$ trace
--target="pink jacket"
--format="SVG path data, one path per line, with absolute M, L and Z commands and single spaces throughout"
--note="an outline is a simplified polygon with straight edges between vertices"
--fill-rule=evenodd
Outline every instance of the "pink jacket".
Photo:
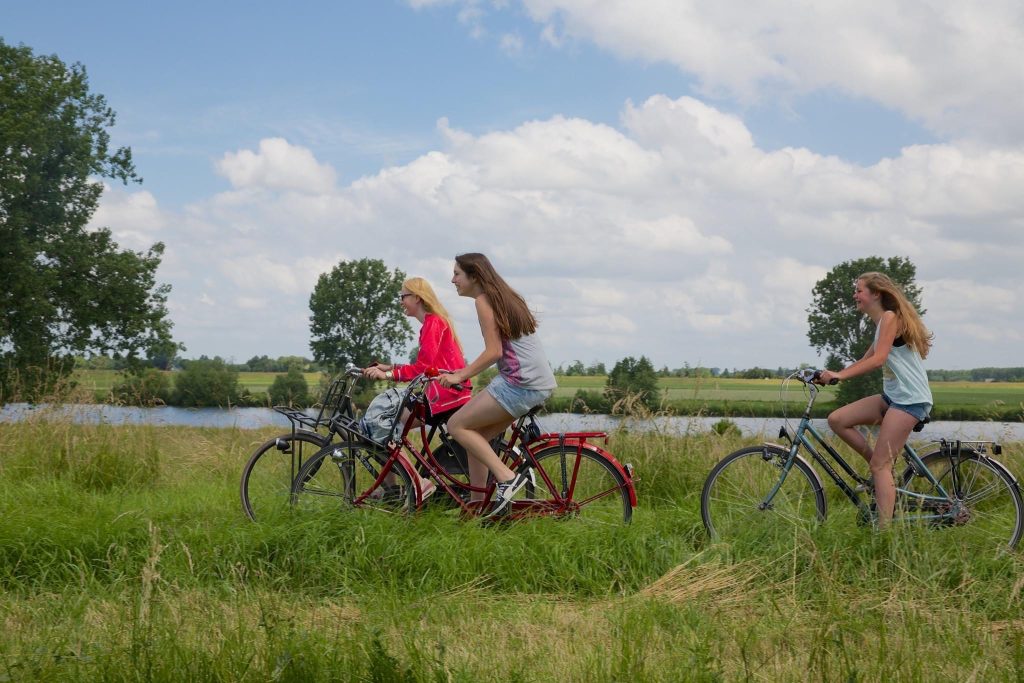
M 419 334 L 419 349 L 415 363 L 393 366 L 395 380 L 408 382 L 429 368 L 436 368 L 444 370 L 458 370 L 465 367 L 465 360 L 449 325 L 441 317 L 427 312 Z M 443 387 L 434 381 L 425 390 L 432 414 L 437 414 L 459 407 L 471 399 L 471 384 L 466 380 L 464 389 L 460 391 Z

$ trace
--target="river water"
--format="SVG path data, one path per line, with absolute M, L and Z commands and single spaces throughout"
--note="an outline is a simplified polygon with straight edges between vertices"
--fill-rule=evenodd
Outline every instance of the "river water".
M 206 408 L 192 409 L 172 407 L 141 408 L 95 404 L 48 406 L 34 406 L 16 403 L 0 407 L 0 422 L 17 422 L 29 419 L 70 419 L 76 423 L 141 424 L 154 425 L 254 429 L 277 425 L 284 430 L 289 426 L 288 419 L 268 408 Z M 639 420 L 606 415 L 555 413 L 542 415 L 538 419 L 543 430 L 547 432 L 574 431 L 613 431 L 620 428 L 641 432 L 654 431 L 680 435 L 688 433 L 708 431 L 721 417 L 661 417 L 648 420 Z M 915 440 L 959 439 L 966 440 L 1024 441 L 1024 423 L 973 421 L 940 421 L 927 424 Z M 786 420 L 782 418 L 752 418 L 734 417 L 728 419 L 737 425 L 745 435 L 774 437 Z M 826 434 L 828 430 L 825 420 L 814 420 L 815 427 Z M 799 419 L 792 416 L 788 421 L 792 431 Z

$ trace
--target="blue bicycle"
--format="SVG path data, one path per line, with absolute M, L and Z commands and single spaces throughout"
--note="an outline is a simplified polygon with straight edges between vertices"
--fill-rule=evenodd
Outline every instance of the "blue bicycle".
M 784 425 L 778 435 L 786 444 L 770 443 L 744 448 L 728 455 L 715 466 L 706 479 L 701 496 L 701 511 L 705 528 L 712 538 L 723 540 L 750 538 L 759 541 L 793 534 L 795 528 L 826 520 L 827 499 L 821 478 L 801 450 L 824 471 L 856 509 L 860 523 L 873 523 L 877 518 L 873 503 L 870 478 L 861 475 L 837 452 L 810 422 L 810 413 L 819 392 L 816 370 L 802 370 L 789 377 L 803 384 L 809 393 L 805 411 L 793 435 Z M 993 456 L 1001 454 L 1000 444 L 988 441 L 941 440 L 936 449 L 920 457 L 909 443 L 904 447 L 905 468 L 894 476 L 897 487 L 896 523 L 915 524 L 945 530 L 959 543 L 980 549 L 998 547 L 1017 548 L 1024 526 L 1024 505 L 1016 478 Z

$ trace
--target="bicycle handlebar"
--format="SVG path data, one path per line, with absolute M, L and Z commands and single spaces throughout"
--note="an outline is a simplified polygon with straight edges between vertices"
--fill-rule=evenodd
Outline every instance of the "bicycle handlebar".
M 809 368 L 805 368 L 794 373 L 791 376 L 806 384 L 813 384 L 822 385 L 823 383 L 819 381 L 823 370 L 817 370 Z M 839 383 L 839 379 L 834 377 L 827 383 L 830 385 L 835 385 Z
M 430 367 L 425 370 L 421 376 L 426 378 L 426 381 L 439 381 L 441 374 L 453 374 L 455 371 Z M 450 387 L 458 391 L 463 391 L 466 387 L 460 383 L 459 384 L 455 384 Z

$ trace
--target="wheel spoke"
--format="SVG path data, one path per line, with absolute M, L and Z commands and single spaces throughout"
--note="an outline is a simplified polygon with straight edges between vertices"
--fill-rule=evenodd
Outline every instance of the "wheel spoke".
M 930 526 L 943 528 L 957 537 L 956 548 L 972 547 L 981 550 L 1015 547 L 1019 540 L 1024 519 L 1024 509 L 1018 489 L 1000 465 L 974 452 L 963 452 L 955 456 L 940 452 L 933 452 L 921 458 L 942 487 L 953 497 L 945 507 L 948 512 L 938 519 L 929 521 Z M 927 478 L 915 476 L 909 469 L 903 480 L 903 488 L 933 496 L 939 494 Z
M 627 487 L 618 471 L 605 457 L 602 453 L 584 448 L 577 454 L 575 446 L 567 446 L 565 451 L 556 446 L 541 451 L 534 455 L 539 469 L 535 473 L 536 485 L 524 487 L 516 499 L 523 502 L 516 507 L 532 514 L 569 513 L 574 519 L 602 524 L 629 522 L 632 514 L 632 508 Z M 555 490 L 548 490 L 547 480 Z M 564 470 L 566 477 L 561 476 Z
M 320 450 L 324 439 L 318 434 L 300 431 L 293 434 L 287 434 L 276 437 L 262 444 L 251 457 L 243 470 L 240 487 L 240 495 L 243 510 L 247 516 L 258 521 L 287 510 L 294 476 L 302 464 Z
M 815 478 L 796 461 L 780 485 L 780 480 L 784 473 L 780 463 L 787 454 L 780 449 L 767 450 L 763 447 L 750 447 L 727 456 L 709 475 L 702 492 L 701 509 L 706 528 L 713 537 L 730 541 L 745 538 L 760 541 L 767 538 L 791 536 L 795 529 L 808 526 L 824 515 L 824 499 L 817 490 Z M 779 486 L 771 501 L 766 502 L 768 494 Z
M 359 506 L 391 512 L 411 512 L 415 506 L 415 493 L 412 487 L 410 473 L 394 460 L 388 474 L 380 486 L 375 486 L 379 475 L 389 463 L 388 455 L 371 450 L 361 445 L 342 444 L 321 451 L 302 468 L 293 485 L 291 499 L 293 506 L 301 510 L 316 511 L 321 508 L 328 510 L 336 510 L 340 507 L 350 507 L 359 501 Z

